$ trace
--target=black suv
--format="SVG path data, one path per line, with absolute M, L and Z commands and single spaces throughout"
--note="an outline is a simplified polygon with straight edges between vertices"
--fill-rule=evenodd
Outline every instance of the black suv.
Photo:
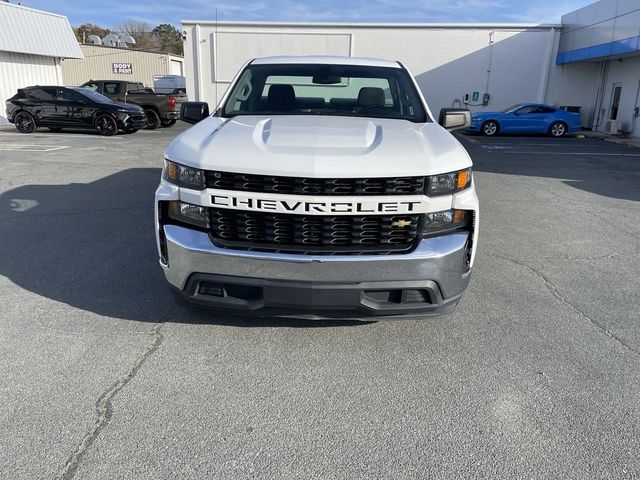
M 8 120 L 15 125 L 18 131 L 24 133 L 30 133 L 39 127 L 47 127 L 51 130 L 58 131 L 64 128 L 94 128 L 102 135 L 109 136 L 117 134 L 119 130 L 132 133 L 146 125 L 146 117 L 144 111 L 138 106 L 114 102 L 106 96 L 84 88 L 75 87 L 45 86 L 35 86 L 19 89 L 15 96 L 6 101 Z

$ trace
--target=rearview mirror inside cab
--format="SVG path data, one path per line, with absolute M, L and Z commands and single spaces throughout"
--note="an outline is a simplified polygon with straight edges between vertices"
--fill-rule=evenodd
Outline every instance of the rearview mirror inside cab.
M 439 121 L 438 123 L 446 129 L 450 131 L 468 128 L 471 126 L 471 111 L 467 109 L 462 109 L 444 108 L 440 110 Z
M 205 118 L 209 116 L 209 108 L 208 103 L 204 102 L 185 102 L 181 104 L 180 113 L 180 119 L 186 123 L 195 124 L 199 122 Z

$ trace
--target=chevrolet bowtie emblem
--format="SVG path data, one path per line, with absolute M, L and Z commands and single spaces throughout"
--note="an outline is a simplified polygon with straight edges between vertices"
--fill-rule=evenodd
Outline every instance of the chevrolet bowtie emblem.
M 394 227 L 399 228 L 403 228 L 408 226 L 412 224 L 412 221 L 408 220 L 399 220 L 392 222 L 391 226 Z

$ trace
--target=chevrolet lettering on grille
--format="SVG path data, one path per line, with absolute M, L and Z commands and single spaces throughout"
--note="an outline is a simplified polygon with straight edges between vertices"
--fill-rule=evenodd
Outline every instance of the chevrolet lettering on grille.
M 341 197 L 337 198 L 288 195 L 244 193 L 239 195 L 234 192 L 210 190 L 208 194 L 209 205 L 218 208 L 251 211 L 314 215 L 324 215 L 331 214 L 335 215 L 392 214 L 413 214 L 434 211 L 425 196 L 399 196 L 382 198 L 352 197 Z

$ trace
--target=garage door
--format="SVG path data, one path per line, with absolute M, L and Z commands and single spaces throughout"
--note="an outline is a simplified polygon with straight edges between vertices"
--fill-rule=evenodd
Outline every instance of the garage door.
M 317 34 L 295 33 L 288 34 L 257 32 L 226 32 L 218 34 L 218 44 L 217 49 L 218 57 L 217 66 L 218 82 L 230 82 L 242 65 L 252 58 L 277 55 L 337 55 L 350 56 L 351 34 Z
M 170 74 L 172 75 L 183 76 L 183 65 L 181 61 L 174 60 L 172 59 L 170 63 L 171 67 L 170 70 L 171 70 Z
M 59 85 L 56 63 L 56 59 L 52 57 L 47 57 L 32 55 L 27 55 L 0 51 L 0 124 L 7 124 L 6 115 L 5 101 L 16 94 L 17 89 L 32 85 Z

